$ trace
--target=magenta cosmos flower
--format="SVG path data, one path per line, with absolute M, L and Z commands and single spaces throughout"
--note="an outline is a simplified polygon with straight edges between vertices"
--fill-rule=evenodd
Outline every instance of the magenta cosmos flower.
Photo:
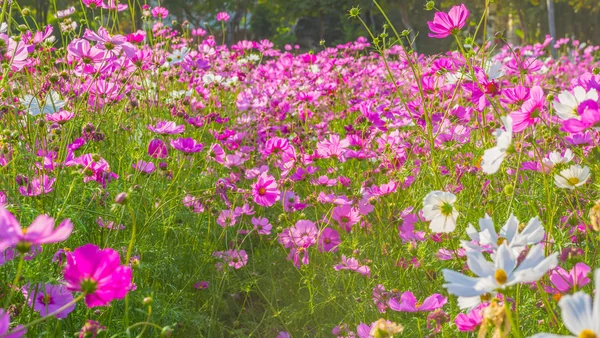
M 264 173 L 259 176 L 257 181 L 252 186 L 252 193 L 254 202 L 259 205 L 269 207 L 275 204 L 280 198 L 280 192 L 277 184 L 274 177 L 265 173 Z
M 364 276 L 370 276 L 370 268 L 365 265 L 360 265 L 359 261 L 355 258 L 351 257 L 347 257 L 344 255 L 342 255 L 342 259 L 340 264 L 334 266 L 334 270 L 338 271 L 343 270 L 348 270 L 357 272 Z
M 67 255 L 67 262 L 65 267 L 64 276 L 67 283 L 67 289 L 71 291 L 79 291 L 85 293 L 85 302 L 88 307 L 105 306 L 114 299 L 122 299 L 131 288 L 132 272 L 129 266 L 120 265 L 120 258 L 118 253 L 114 250 L 110 248 L 104 249 L 100 249 L 95 245 L 91 244 L 87 244 L 76 249 L 71 253 Z
M 132 168 L 145 174 L 149 174 L 153 173 L 156 169 L 155 163 L 151 162 L 147 162 L 143 160 L 139 160 L 139 161 L 133 164 L 132 163 Z
M 20 194 L 24 196 L 28 196 L 30 197 L 37 196 L 49 193 L 53 191 L 54 189 L 53 185 L 56 179 L 57 178 L 52 178 L 45 175 L 41 175 L 38 177 L 34 178 L 28 182 L 25 186 L 21 186 L 19 189 Z
M 226 12 L 219 12 L 216 16 L 217 21 L 223 21 L 227 22 L 230 18 L 229 14 Z
M 469 14 L 468 10 L 464 4 L 452 7 L 448 13 L 440 12 L 435 13 L 433 21 L 426 22 L 430 29 L 429 37 L 436 38 L 444 38 L 456 33 L 465 26 Z
M 400 302 L 395 298 L 391 298 L 388 304 L 390 308 L 395 311 L 406 312 L 432 311 L 440 308 L 447 303 L 447 298 L 439 294 L 434 294 L 428 297 L 421 303 L 417 302 L 417 301 L 413 293 L 409 291 L 402 294 L 400 298 Z
M 35 311 L 39 312 L 41 316 L 44 316 L 55 311 L 68 304 L 74 299 L 72 293 L 67 290 L 66 286 L 62 285 L 53 285 L 48 283 L 48 284 L 27 285 L 21 289 L 24 296 L 27 300 L 28 306 L 32 306 Z M 66 318 L 69 313 L 73 311 L 75 307 L 75 302 L 73 304 L 55 315 L 56 318 Z
M 179 134 L 184 132 L 185 126 L 183 125 L 176 125 L 176 123 L 172 121 L 161 121 L 156 124 L 156 126 L 148 125 L 147 127 L 149 130 L 158 134 Z
M 6 334 L 9 332 L 10 322 L 10 317 L 8 313 L 4 309 L 0 309 L 0 337 L 7 338 L 18 338 L 23 336 L 27 332 L 26 328 L 21 330 L 22 324 L 16 327 L 11 331 L 17 333 Z
M 16 249 L 22 253 L 27 253 L 33 245 L 45 244 L 58 242 L 66 240 L 70 235 L 74 226 L 68 219 L 63 221 L 57 228 L 54 228 L 54 219 L 46 215 L 40 215 L 34 220 L 30 226 L 24 230 L 14 216 L 4 208 L 0 206 L 0 252 L 2 252 L 7 248 L 16 245 Z
M 178 138 L 178 139 L 170 141 L 171 146 L 176 149 L 180 151 L 188 154 L 190 153 L 194 153 L 202 151 L 204 145 L 200 143 L 191 138 Z
M 166 144 L 161 140 L 159 139 L 154 139 L 152 140 L 151 140 L 148 146 L 148 155 L 154 158 L 165 158 L 168 156 L 168 152 Z
M 335 252 L 338 250 L 338 246 L 341 242 L 340 236 L 338 232 L 331 228 L 325 228 L 321 233 L 318 240 L 318 245 L 319 251 L 324 252 Z

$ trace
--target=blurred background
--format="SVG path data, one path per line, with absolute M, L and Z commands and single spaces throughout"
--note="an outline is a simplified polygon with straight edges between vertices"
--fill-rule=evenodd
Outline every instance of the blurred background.
M 286 44 L 297 44 L 303 49 L 318 49 L 320 41 L 324 41 L 326 46 L 334 46 L 368 34 L 357 20 L 348 18 L 348 9 L 359 6 L 363 21 L 375 31 L 380 31 L 385 20 L 371 0 L 154 0 L 120 0 L 121 3 L 136 3 L 138 21 L 141 4 L 147 3 L 152 6 L 160 5 L 167 8 L 170 14 L 166 22 L 170 25 L 175 19 L 179 24 L 187 20 L 192 28 L 201 27 L 222 38 L 220 24 L 214 20 L 216 13 L 226 11 L 231 17 L 227 24 L 226 43 L 232 44 L 240 40 L 252 40 L 269 39 L 280 47 Z M 495 0 L 489 7 L 488 32 L 503 32 L 503 38 L 516 45 L 543 41 L 550 30 L 554 21 L 556 38 L 569 37 L 590 44 L 600 44 L 600 0 Z M 453 39 L 432 39 L 427 37 L 428 30 L 426 22 L 432 19 L 434 12 L 425 10 L 426 0 L 379 0 L 380 4 L 398 30 L 408 29 L 413 31 L 417 49 L 420 53 L 432 54 L 447 50 Z M 39 23 L 56 23 L 54 12 L 74 5 L 80 9 L 80 0 L 16 0 L 22 7 L 28 6 Z M 453 6 L 464 2 L 471 12 L 469 19 L 469 31 L 474 32 L 485 9 L 485 0 L 434 0 L 437 9 L 446 11 Z M 125 32 L 130 28 L 126 19 L 119 22 Z M 554 20 L 548 16 L 549 9 L 554 12 Z M 128 16 L 131 12 L 125 11 L 121 15 Z M 23 19 L 14 17 L 18 21 Z

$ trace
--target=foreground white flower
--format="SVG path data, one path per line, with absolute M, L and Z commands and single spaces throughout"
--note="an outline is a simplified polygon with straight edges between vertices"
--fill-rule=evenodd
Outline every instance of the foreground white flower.
M 573 165 L 566 169 L 562 170 L 559 174 L 555 175 L 555 183 L 557 187 L 561 188 L 565 188 L 573 190 L 576 187 L 578 187 L 586 183 L 590 176 L 590 169 L 586 166 L 582 167 L 579 165 Z
M 452 232 L 456 227 L 456 220 L 458 216 L 458 211 L 453 207 L 457 197 L 452 193 L 440 191 L 432 191 L 426 195 L 423 201 L 423 209 L 422 209 L 424 216 L 427 221 L 431 221 L 430 228 L 433 232 L 438 233 L 446 232 L 447 233 Z
M 557 114 L 562 120 L 575 119 L 581 119 L 577 111 L 579 104 L 584 101 L 589 100 L 598 101 L 598 94 L 596 90 L 592 89 L 587 92 L 582 86 L 578 86 L 573 89 L 573 94 L 568 91 L 561 92 L 558 96 L 558 101 L 553 104 L 555 110 Z
M 557 338 L 561 337 L 584 338 L 596 338 L 600 337 L 600 269 L 595 270 L 595 285 L 596 291 L 593 303 L 591 296 L 581 291 L 574 293 L 576 294 L 563 296 L 558 303 L 560 308 L 564 325 L 573 335 L 568 336 L 545 333 L 536 334 L 531 338 Z
M 473 297 L 483 295 L 521 283 L 532 282 L 539 280 L 548 271 L 556 267 L 558 262 L 557 252 L 545 258 L 541 244 L 532 246 L 523 261 L 517 266 L 517 260 L 518 256 L 508 247 L 507 243 L 503 243 L 498 249 L 493 262 L 487 261 L 481 252 L 475 251 L 467 251 L 467 264 L 469 268 L 477 277 L 471 277 L 455 271 L 444 269 L 443 274 L 446 281 L 443 287 L 447 289 L 449 293 L 461 297 Z
M 481 167 L 483 172 L 487 174 L 493 174 L 498 171 L 502 163 L 508 154 L 513 151 L 512 148 L 512 138 L 513 122 L 511 116 L 501 117 L 501 118 L 506 130 L 498 129 L 495 131 L 495 135 L 497 143 L 495 147 L 485 150 L 482 160 Z
M 48 114 L 56 113 L 57 112 L 66 105 L 66 102 L 62 100 L 57 92 L 53 91 L 47 93 L 45 98 L 41 103 L 37 97 L 30 95 L 26 95 L 20 99 L 21 104 L 25 106 L 30 115 L 35 116 L 41 114 L 41 113 Z
M 521 232 L 519 232 L 520 223 L 518 219 L 512 214 L 501 229 L 499 233 L 496 233 L 495 227 L 492 219 L 486 213 L 485 217 L 479 220 L 480 231 L 478 232 L 470 223 L 466 230 L 471 241 L 461 240 L 462 247 L 468 251 L 476 251 L 483 252 L 487 250 L 497 251 L 502 244 L 506 243 L 516 256 L 529 245 L 537 244 L 544 239 L 545 232 L 540 221 L 537 217 L 531 219 Z

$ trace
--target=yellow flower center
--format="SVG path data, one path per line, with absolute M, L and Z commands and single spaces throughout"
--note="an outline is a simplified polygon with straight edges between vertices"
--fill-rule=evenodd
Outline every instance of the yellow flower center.
M 502 237 L 499 237 L 497 241 L 497 245 L 500 246 L 504 243 L 507 242 L 507 239 Z
M 572 177 L 567 180 L 570 185 L 574 186 L 580 182 L 579 178 L 575 177 Z
M 446 202 L 445 203 L 441 205 L 440 210 L 441 208 L 441 213 L 445 216 L 450 216 L 452 213 L 453 209 L 452 205 Z
M 579 338 L 598 338 L 598 337 L 592 330 L 586 329 L 582 331 L 581 332 L 578 337 Z
M 261 195 L 261 196 L 266 194 L 266 189 L 263 187 L 259 188 L 258 191 L 259 195 Z
M 496 270 L 494 275 L 495 279 L 498 283 L 498 284 L 502 285 L 506 283 L 508 279 L 507 273 L 502 269 L 497 269 L 499 270 Z

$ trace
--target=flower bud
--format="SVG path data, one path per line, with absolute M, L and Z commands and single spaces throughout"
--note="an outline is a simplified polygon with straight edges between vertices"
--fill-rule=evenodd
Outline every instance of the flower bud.
M 128 199 L 128 194 L 124 192 L 120 192 L 115 198 L 115 203 L 122 205 L 124 205 L 127 203 Z

